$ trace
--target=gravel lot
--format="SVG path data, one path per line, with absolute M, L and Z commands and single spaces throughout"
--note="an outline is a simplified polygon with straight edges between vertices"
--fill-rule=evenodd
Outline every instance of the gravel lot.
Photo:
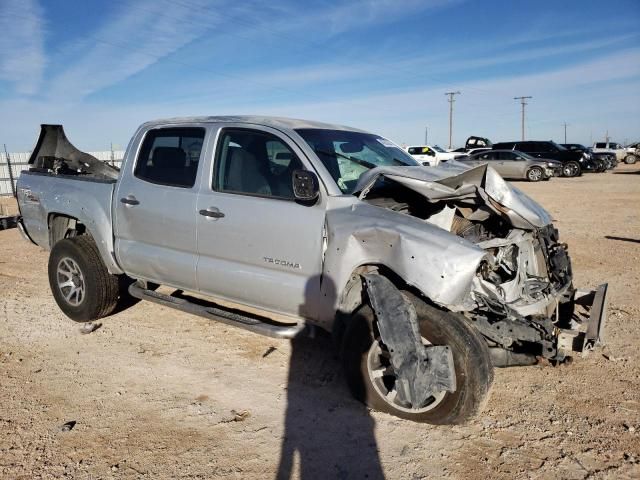
M 368 410 L 350 398 L 328 339 L 323 335 L 289 342 L 269 339 L 143 302 L 104 320 L 101 328 L 86 336 L 58 310 L 50 294 L 46 275 L 47 253 L 23 241 L 16 230 L 0 231 L 0 478 L 265 478 L 342 479 L 379 478 L 407 479 L 430 478 L 607 478 L 611 479 L 640 478 L 640 298 L 640 166 L 621 165 L 613 172 L 532 184 L 518 182 L 518 186 L 544 204 L 553 215 L 572 256 L 576 285 L 585 287 L 610 282 L 610 307 L 606 347 L 560 368 L 547 365 L 498 370 L 489 403 L 483 415 L 465 426 L 439 427 L 411 423 Z M 75 422 L 72 428 L 60 428 L 67 422 Z

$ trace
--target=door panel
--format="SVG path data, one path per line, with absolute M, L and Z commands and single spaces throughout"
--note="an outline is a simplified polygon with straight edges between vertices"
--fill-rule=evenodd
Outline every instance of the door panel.
M 197 272 L 198 288 L 202 293 L 292 316 L 313 317 L 309 307 L 317 301 L 322 256 L 325 207 L 322 199 L 314 205 L 304 205 L 292 200 L 291 171 L 305 166 L 301 163 L 302 153 L 295 145 L 269 131 L 227 128 L 221 131 L 216 149 L 213 180 L 210 188 L 201 190 L 197 203 L 198 257 Z M 202 212 L 216 212 L 215 217 Z
M 516 155 L 510 152 L 500 152 L 500 160 L 502 173 L 503 177 L 508 178 L 521 178 L 521 174 L 520 172 L 523 162 L 516 160 L 515 161 Z
M 205 133 L 205 128 L 184 128 L 158 129 L 147 132 L 135 165 L 128 165 L 129 171 L 122 173 L 114 203 L 116 234 L 116 254 L 127 275 L 181 288 L 196 290 L 195 272 L 197 260 L 196 213 L 197 196 L 196 179 Z
M 309 297 L 320 286 L 307 283 L 313 276 L 318 283 L 321 270 L 324 212 L 323 206 L 304 206 L 290 201 L 215 192 L 200 195 L 198 202 L 198 210 L 216 207 L 225 216 L 217 219 L 198 215 L 198 250 L 200 254 L 197 268 L 198 288 L 205 294 L 222 297 L 248 305 L 262 307 L 281 313 L 304 316 L 310 312 L 301 312 L 301 306 L 312 303 Z

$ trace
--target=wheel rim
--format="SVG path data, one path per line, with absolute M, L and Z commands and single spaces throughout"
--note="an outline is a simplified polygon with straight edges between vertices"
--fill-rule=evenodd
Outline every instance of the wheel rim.
M 565 176 L 574 176 L 576 172 L 576 166 L 572 164 L 564 166 L 564 170 Z
M 533 181 L 537 181 L 541 179 L 542 175 L 542 173 L 540 170 L 536 169 L 533 169 L 529 171 L 529 179 Z
M 84 301 L 85 295 L 85 284 L 84 277 L 76 261 L 69 257 L 64 257 L 59 262 L 57 266 L 56 275 L 58 288 L 66 302 L 72 306 L 78 306 Z
M 379 341 L 374 340 L 369 350 L 367 357 L 367 372 L 370 380 L 377 394 L 387 403 L 393 407 L 404 412 L 418 414 L 432 410 L 441 404 L 447 392 L 445 391 L 438 392 L 427 399 L 424 405 L 415 408 L 410 404 L 405 404 L 398 399 L 395 387 L 395 375 L 391 366 L 388 352 L 382 349 Z M 429 341 L 422 337 L 423 344 L 430 345 Z

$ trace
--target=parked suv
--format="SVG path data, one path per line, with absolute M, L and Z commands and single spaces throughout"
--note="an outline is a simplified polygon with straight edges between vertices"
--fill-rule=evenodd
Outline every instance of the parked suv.
M 515 141 L 513 142 L 502 142 L 494 144 L 492 148 L 496 150 L 517 150 L 526 153 L 532 157 L 556 160 L 563 163 L 562 176 L 571 177 L 579 176 L 583 170 L 588 170 L 593 168 L 593 163 L 582 153 L 570 151 L 552 141 Z

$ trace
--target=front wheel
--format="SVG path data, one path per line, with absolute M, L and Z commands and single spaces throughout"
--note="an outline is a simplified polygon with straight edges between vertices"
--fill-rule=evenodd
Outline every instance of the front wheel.
M 405 293 L 415 306 L 418 318 L 420 332 L 425 345 L 447 345 L 452 349 L 456 379 L 456 392 L 437 392 L 421 405 L 402 404 L 396 395 L 395 382 L 396 378 L 390 363 L 389 353 L 378 337 L 375 317 L 369 305 L 364 305 L 354 313 L 345 333 L 342 354 L 346 378 L 353 395 L 373 409 L 412 421 L 435 424 L 455 424 L 462 423 L 480 412 L 486 401 L 493 379 L 493 368 L 486 342 L 480 334 L 461 317 L 437 309 L 411 294 Z
M 563 176 L 568 177 L 572 177 L 579 176 L 581 173 L 581 168 L 580 166 L 577 162 L 571 161 L 564 164 L 562 171 Z
M 537 182 L 543 179 L 544 175 L 544 173 L 542 169 L 538 167 L 531 167 L 527 172 L 526 176 L 528 181 L 535 182 Z
M 50 254 L 48 268 L 48 274 L 51 291 L 60 309 L 70 318 L 75 321 L 84 322 L 95 320 L 108 315 L 115 309 L 118 300 L 119 290 L 118 277 L 110 274 L 105 266 L 95 243 L 91 237 L 83 235 L 58 241 L 53 247 Z
M 635 164 L 638 159 L 639 158 L 634 155 L 628 155 L 624 158 L 624 162 L 627 164 Z

